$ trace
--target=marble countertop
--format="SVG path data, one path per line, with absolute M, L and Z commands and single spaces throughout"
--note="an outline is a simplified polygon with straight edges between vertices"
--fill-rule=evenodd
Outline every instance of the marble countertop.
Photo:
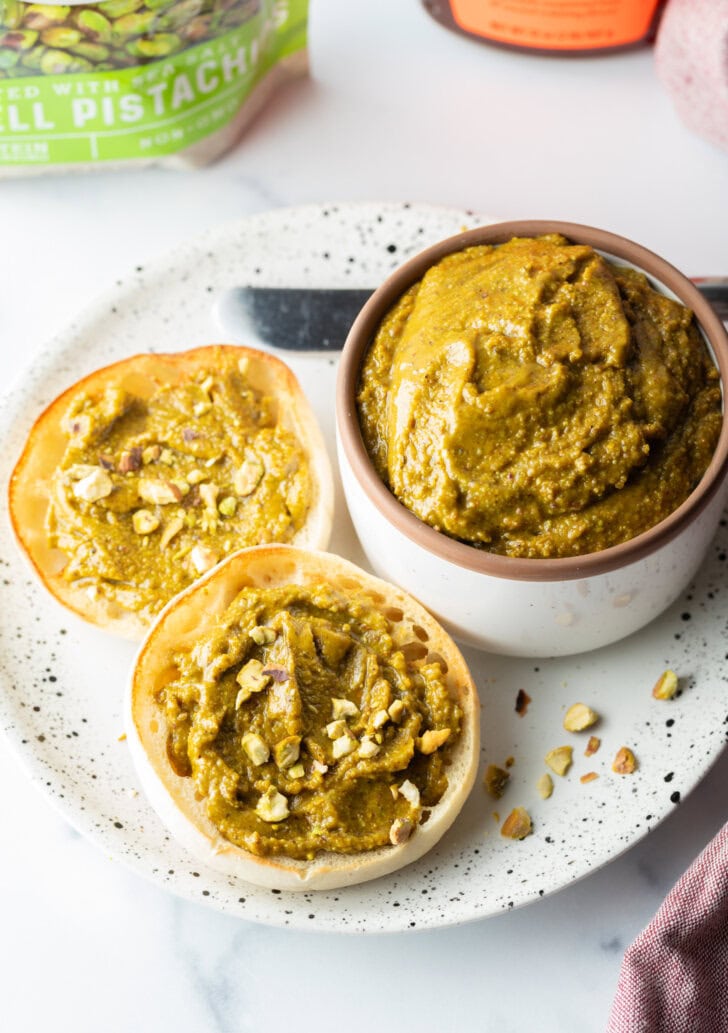
M 1 255 L 0 374 L 5 385 L 32 362 L 35 352 L 87 302 L 137 264 L 162 254 L 204 229 L 245 214 L 310 201 L 409 200 L 477 209 L 497 217 L 563 218 L 620 232 L 659 252 L 691 275 L 726 274 L 728 157 L 686 130 L 656 78 L 650 49 L 592 59 L 537 58 L 481 46 L 447 32 L 426 16 L 416 0 L 311 0 L 310 47 L 312 77 L 279 93 L 233 153 L 212 167 L 192 172 L 154 170 L 5 181 L 0 188 Z M 72 830 L 29 782 L 8 747 L 0 748 L 0 888 L 3 923 L 0 957 L 3 1029 L 26 1033 L 50 1026 L 64 1033 L 121 1033 L 174 1028 L 178 1033 L 268 1030 L 274 1033 L 315 1025 L 318 1030 L 414 1027 L 505 1033 L 538 1028 L 539 1033 L 596 1033 L 605 1027 L 624 949 L 653 915 L 668 890 L 724 821 L 728 756 L 724 755 L 694 792 L 642 842 L 600 871 L 537 904 L 466 926 L 409 935 L 354 937 L 277 930 L 247 923 L 165 894 L 107 857 Z

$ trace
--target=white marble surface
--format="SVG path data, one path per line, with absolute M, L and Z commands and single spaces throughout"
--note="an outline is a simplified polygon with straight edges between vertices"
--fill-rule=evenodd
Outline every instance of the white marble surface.
M 589 223 L 629 235 L 693 274 L 728 274 L 728 157 L 683 129 L 656 80 L 650 50 L 596 59 L 539 59 L 474 45 L 436 26 L 413 0 L 312 0 L 311 41 L 312 79 L 287 90 L 263 113 L 236 151 L 213 168 L 187 173 L 152 171 L 2 182 L 0 189 L 0 375 L 5 384 L 33 360 L 34 352 L 89 299 L 134 265 L 227 218 L 282 205 L 324 200 L 409 199 L 473 208 L 504 217 L 556 217 Z M 336 1030 L 397 1029 L 403 1022 L 426 1029 L 587 1033 L 604 1030 L 624 948 L 652 916 L 668 889 L 725 820 L 726 755 L 667 821 L 630 852 L 580 883 L 531 907 L 461 928 L 404 936 L 354 938 L 283 931 L 254 926 L 172 898 L 112 862 L 70 829 L 30 784 L 4 745 L 0 750 L 0 909 L 0 1013 L 4 1030 L 21 1033 L 52 1027 L 60 1033 L 121 1033 L 175 1028 L 178 1032 Z

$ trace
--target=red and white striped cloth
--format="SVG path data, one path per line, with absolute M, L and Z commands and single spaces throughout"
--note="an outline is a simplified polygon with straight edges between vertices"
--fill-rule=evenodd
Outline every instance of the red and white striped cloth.
M 728 827 L 727 823 L 670 892 L 654 918 L 625 953 L 607 1033 L 728 1033 Z

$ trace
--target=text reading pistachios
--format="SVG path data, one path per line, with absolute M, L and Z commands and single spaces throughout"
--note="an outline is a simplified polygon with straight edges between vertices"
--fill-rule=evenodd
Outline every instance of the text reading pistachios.
M 137 124 L 150 114 L 161 117 L 183 110 L 202 98 L 219 94 L 220 88 L 234 83 L 252 72 L 257 63 L 250 60 L 245 48 L 240 46 L 236 51 L 216 56 L 210 55 L 188 70 L 178 71 L 158 82 L 144 83 L 142 75 L 136 92 L 123 92 L 118 81 L 71 82 L 67 81 L 52 83 L 51 88 L 54 102 L 65 102 L 61 114 L 55 111 L 56 103 L 49 104 L 48 98 L 38 99 L 41 94 L 39 87 L 29 84 L 4 88 L 8 103 L 3 105 L 5 125 L 0 121 L 0 134 L 8 130 L 18 133 L 40 130 L 56 130 L 59 123 L 78 129 L 98 129 Z
M 257 82 L 284 56 L 304 48 L 307 0 L 290 0 L 285 6 L 270 0 L 111 0 L 92 6 L 58 6 L 26 4 L 13 0 L 0 0 L 0 163 L 81 163 L 171 154 L 206 137 L 230 121 Z

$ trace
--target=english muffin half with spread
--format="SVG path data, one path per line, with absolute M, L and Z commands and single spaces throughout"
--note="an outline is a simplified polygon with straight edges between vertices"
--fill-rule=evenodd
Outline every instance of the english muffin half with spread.
M 282 545 L 252 547 L 231 556 L 168 604 L 143 644 L 132 677 L 126 705 L 127 738 L 147 798 L 174 836 L 208 866 L 260 885 L 288 890 L 331 889 L 379 877 L 419 858 L 441 838 L 458 814 L 475 779 L 479 747 L 479 706 L 474 682 L 457 647 L 432 616 L 410 596 L 338 557 Z
M 231 552 L 260 543 L 285 542 L 312 548 L 326 548 L 331 531 L 333 490 L 330 463 L 315 417 L 290 368 L 271 355 L 243 347 L 216 345 L 173 354 L 134 356 L 90 374 L 58 397 L 36 421 L 10 481 L 9 508 L 16 537 L 47 588 L 59 601 L 89 621 L 125 637 L 141 638 L 166 603 Z

